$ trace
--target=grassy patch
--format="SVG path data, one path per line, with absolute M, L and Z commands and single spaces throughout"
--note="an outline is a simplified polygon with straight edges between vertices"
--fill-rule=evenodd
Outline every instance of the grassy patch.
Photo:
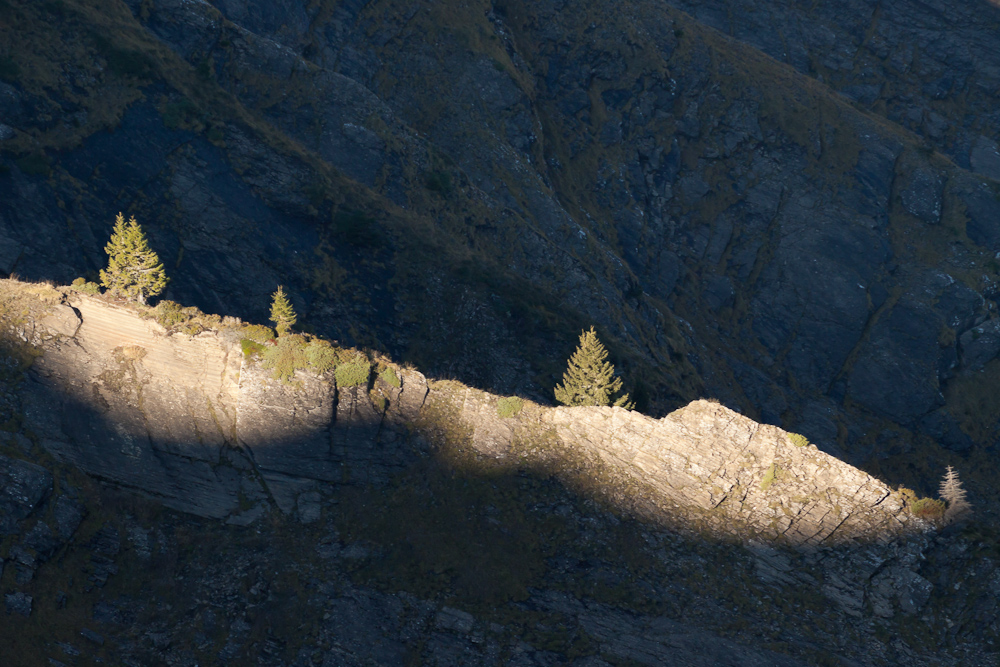
M 943 518 L 946 508 L 944 501 L 930 498 L 920 498 L 912 503 L 909 507 L 911 513 L 915 516 L 925 519 L 935 521 Z
M 524 404 L 523 398 L 516 397 L 504 397 L 499 399 L 497 406 L 497 413 L 500 417 L 505 418 L 513 417 L 519 414 L 523 408 Z
M 810 444 L 809 440 L 804 436 L 800 434 L 796 433 L 789 433 L 788 438 L 792 445 L 796 447 L 804 447 Z
M 241 348 L 243 354 L 246 359 L 251 359 L 260 355 L 265 351 L 265 346 L 249 338 L 244 338 L 240 340 Z
M 257 324 L 244 325 L 240 330 L 241 334 L 246 338 L 252 341 L 263 344 L 275 339 L 275 332 L 269 327 Z
M 759 486 L 762 491 L 766 491 L 775 483 L 778 470 L 776 464 L 772 463 L 764 474 Z
M 345 388 L 367 385 L 370 376 L 371 364 L 365 359 L 359 357 L 353 361 L 339 364 L 336 369 L 335 376 L 338 387 Z
M 76 291 L 86 294 L 95 295 L 101 295 L 101 287 L 96 283 L 87 281 L 85 278 L 79 277 L 72 282 L 70 287 Z
M 316 372 L 321 374 L 326 372 L 335 366 L 338 358 L 337 350 L 329 342 L 320 340 L 312 340 L 307 346 L 305 352 L 307 361 L 310 367 Z
M 279 337 L 275 345 L 266 347 L 262 354 L 262 367 L 273 371 L 274 377 L 286 383 L 290 383 L 294 377 L 296 370 L 305 369 L 309 364 L 305 349 L 306 345 L 302 336 L 295 334 Z
M 392 367 L 386 367 L 380 374 L 379 376 L 384 382 L 390 386 L 397 388 L 401 388 L 401 383 L 400 379 Z

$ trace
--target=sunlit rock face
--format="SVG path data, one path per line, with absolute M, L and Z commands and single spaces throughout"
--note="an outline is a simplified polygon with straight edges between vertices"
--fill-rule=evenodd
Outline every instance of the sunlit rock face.
M 402 389 L 386 388 L 393 400 L 383 412 L 375 409 L 365 390 L 347 389 L 337 394 L 333 379 L 299 373 L 293 384 L 282 383 L 261 367 L 244 362 L 238 338 L 210 331 L 196 335 L 170 334 L 155 321 L 140 318 L 133 310 L 85 297 L 72 300 L 78 331 L 49 339 L 25 389 L 25 414 L 46 450 L 94 474 L 140 490 L 173 508 L 208 517 L 228 517 L 235 522 L 253 521 L 272 500 L 283 511 L 313 516 L 317 483 L 384 481 L 406 458 L 393 443 L 401 442 L 394 429 L 418 413 L 428 388 L 421 374 L 403 371 Z M 51 333 L 67 332 L 66 306 L 60 306 L 61 320 L 51 319 Z
M 930 525 L 909 515 L 900 497 L 882 482 L 777 427 L 758 423 L 713 401 L 697 400 L 659 420 L 631 411 L 614 407 L 548 408 L 530 405 L 516 420 L 497 417 L 496 397 L 470 388 L 432 385 L 428 405 L 454 422 L 453 428 L 463 428 L 475 450 L 489 457 L 564 471 L 587 491 L 654 521 L 723 538 L 773 541 L 807 547 L 886 539 L 927 530 Z
M 596 323 L 620 354 L 645 371 L 651 411 L 659 415 L 706 394 L 758 420 L 801 432 L 826 446 L 831 424 L 850 424 L 837 443 L 854 464 L 872 463 L 912 485 L 898 454 L 919 448 L 923 457 L 992 446 L 999 409 L 993 389 L 970 373 L 996 361 L 996 348 L 967 349 L 962 336 L 990 319 L 996 296 L 998 134 L 996 8 L 981 2 L 899 2 L 889 9 L 869 0 L 803 3 L 559 1 L 484 3 L 326 3 L 292 0 L 267 5 L 241 0 L 116 2 L 111 41 L 162 64 L 145 79 L 114 77 L 88 43 L 39 36 L 53 51 L 13 47 L 26 60 L 18 85 L 0 84 L 0 136 L 14 134 L 0 170 L 0 272 L 67 281 L 102 267 L 113 202 L 128 202 L 172 273 L 167 298 L 263 320 L 269 293 L 281 282 L 315 330 L 348 342 L 378 340 L 381 348 L 469 384 L 541 398 L 554 379 L 551 361 L 569 353 L 578 320 Z M 43 34 L 52 24 L 44 4 L 31 3 L 10 30 L 13 37 Z M 59 72 L 66 61 L 79 64 L 79 101 L 71 101 L 35 72 Z
M 566 443 L 576 443 L 640 487 L 653 491 L 652 502 L 664 507 L 676 506 L 694 511 L 695 522 L 712 532 L 742 537 L 760 537 L 807 545 L 827 544 L 903 533 L 925 527 L 906 512 L 900 499 L 882 482 L 808 444 L 797 445 L 786 432 L 774 426 L 760 424 L 717 403 L 699 400 L 658 420 L 616 408 L 556 409 L 546 417 Z
M 147 493 L 172 508 L 238 523 L 251 523 L 272 505 L 307 522 L 318 517 L 321 494 L 344 484 L 384 485 L 423 452 L 465 448 L 481 456 L 483 471 L 496 466 L 544 467 L 571 480 L 588 480 L 586 492 L 675 527 L 736 539 L 759 539 L 809 546 L 894 537 L 928 527 L 907 514 L 900 499 L 882 482 L 773 426 L 762 425 L 715 402 L 697 401 L 658 420 L 620 408 L 547 408 L 530 403 L 515 417 L 498 417 L 496 396 L 453 382 L 430 383 L 417 371 L 401 369 L 399 388 L 377 378 L 372 388 L 386 398 L 384 404 L 372 400 L 368 387 L 338 388 L 331 373 L 320 376 L 299 371 L 292 382 L 276 380 L 271 371 L 244 359 L 235 335 L 211 330 L 193 336 L 169 331 L 129 309 L 88 297 L 75 297 L 41 322 L 56 334 L 46 340 L 25 395 L 27 420 L 47 451 L 98 476 Z

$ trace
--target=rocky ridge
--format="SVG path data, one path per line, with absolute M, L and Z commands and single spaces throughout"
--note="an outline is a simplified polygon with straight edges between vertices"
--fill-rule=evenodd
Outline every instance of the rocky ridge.
M 39 324 L 49 331 L 24 393 L 26 423 L 46 451 L 91 473 L 148 494 L 174 509 L 245 524 L 262 514 L 271 503 L 305 521 L 318 519 L 319 497 L 343 484 L 384 484 L 427 447 L 435 448 L 435 432 L 470 434 L 466 446 L 502 465 L 570 467 L 577 478 L 599 480 L 592 489 L 626 508 L 641 508 L 651 518 L 714 535 L 816 546 L 877 539 L 883 541 L 930 528 L 907 512 L 902 498 L 883 483 L 774 426 L 759 424 L 717 403 L 697 401 L 658 420 L 620 408 L 548 408 L 530 403 L 517 417 L 499 418 L 496 396 L 449 382 L 430 382 L 418 371 L 399 369 L 399 389 L 379 377 L 371 389 L 384 398 L 378 408 L 368 387 L 338 388 L 332 372 L 320 377 L 299 370 L 291 383 L 281 381 L 240 350 L 238 335 L 224 329 L 191 335 L 169 331 L 132 310 L 101 298 L 72 294 Z
M 872 2 L 843 2 L 816 9 L 777 1 L 760 10 L 738 3 L 662 4 L 484 2 L 463 7 L 423 2 L 281 2 L 262 12 L 244 2 L 124 2 L 99 10 L 75 0 L 60 5 L 17 3 L 17 59 L 37 54 L 0 86 L 4 137 L 0 271 L 64 282 L 101 266 L 111 207 L 132 207 L 175 274 L 170 298 L 258 320 L 273 285 L 284 282 L 315 330 L 355 344 L 368 344 L 475 386 L 542 397 L 556 376 L 579 324 L 597 323 L 657 415 L 708 394 L 758 420 L 802 432 L 828 450 L 930 491 L 931 479 L 908 464 L 915 455 L 934 471 L 974 451 L 986 464 L 1000 410 L 991 381 L 999 347 L 988 333 L 995 318 L 997 229 L 991 143 L 997 140 L 988 94 L 998 62 L 989 38 L 997 8 L 963 0 L 961 12 L 919 3 L 884 10 Z M 62 39 L 62 28 L 76 34 L 109 34 L 117 41 Z M 970 479 L 974 493 L 991 495 L 991 485 Z M 54 33 L 32 44 L 33 25 Z M 773 21 L 781 30 L 746 29 Z M 912 53 L 914 40 L 934 45 Z
M 712 401 L 697 401 L 658 420 L 618 408 L 548 408 L 527 402 L 515 417 L 499 417 L 496 395 L 396 367 L 400 387 L 377 378 L 370 388 L 339 388 L 333 375 L 298 372 L 291 383 L 281 382 L 240 350 L 237 321 L 194 335 L 164 328 L 127 306 L 68 290 L 44 288 L 16 328 L 20 340 L 42 349 L 20 390 L 24 410 L 21 433 L 0 439 L 2 561 L 5 609 L 16 624 L 57 617 L 82 599 L 98 599 L 84 621 L 68 620 L 77 638 L 38 644 L 65 665 L 89 656 L 182 664 L 209 653 L 227 665 L 254 654 L 265 665 L 398 663 L 414 641 L 422 641 L 422 658 L 444 664 L 658 664 L 670 660 L 699 664 L 813 664 L 816 642 L 855 657 L 855 648 L 834 641 L 825 626 L 865 634 L 872 620 L 904 626 L 945 615 L 974 619 L 992 613 L 972 598 L 949 610 L 962 559 L 954 544 L 908 513 L 900 496 L 886 485 L 777 427 L 759 424 Z M 468 514 L 482 511 L 487 529 L 500 531 L 488 546 L 495 567 L 531 571 L 532 550 L 550 550 L 542 586 L 527 589 L 498 624 L 494 602 L 473 602 L 494 584 L 474 578 L 473 597 L 412 595 L 406 587 L 425 590 L 428 574 L 400 584 L 406 570 L 394 532 L 414 521 L 446 543 Z M 778 652 L 728 633 L 749 623 L 776 624 L 763 613 L 776 595 L 809 612 L 814 635 L 783 634 L 792 644 Z M 112 515 L 90 496 L 87 478 L 72 478 L 62 460 L 115 487 L 187 513 L 143 521 L 132 513 Z M 132 596 L 124 582 L 191 591 L 184 616 L 168 627 L 151 620 L 175 613 L 160 600 Z M 296 618 L 317 620 L 306 636 L 252 610 L 281 607 L 291 586 L 302 586 Z M 478 478 L 485 496 L 457 502 L 455 518 L 438 527 L 435 506 L 448 503 L 448 482 L 432 482 L 437 467 L 461 489 Z M 521 542 L 512 512 L 535 516 L 546 546 L 532 546 L 514 560 L 496 540 Z M 506 501 L 497 483 L 524 478 L 550 479 L 549 490 Z M 873 649 L 859 664 L 925 659 L 906 645 Z M 632 533 L 622 531 L 622 516 L 633 516 L 642 535 L 628 567 L 616 562 Z M 465 541 L 480 539 L 475 532 L 460 535 L 462 567 L 477 567 Z M 719 610 L 716 596 L 736 581 L 732 612 Z M 980 649 L 966 644 L 959 664 L 978 664 Z M 706 597 L 688 591 L 706 576 L 714 583 Z M 181 547 L 192 539 L 215 545 L 219 553 Z M 934 575 L 922 563 L 944 558 L 952 564 Z M 252 631 L 253 616 L 270 628 L 265 636 Z M 55 593 L 45 592 L 53 575 L 61 582 Z M 155 561 L 164 578 L 144 572 Z M 383 519 L 392 527 L 387 535 L 375 529 Z M 522 635 L 521 622 L 542 624 Z M 9 280 L 4 289 L 26 290 Z

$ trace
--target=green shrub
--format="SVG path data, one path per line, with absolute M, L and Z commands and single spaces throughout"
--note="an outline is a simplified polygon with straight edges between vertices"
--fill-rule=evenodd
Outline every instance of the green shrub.
M 317 373 L 324 373 L 333 368 L 337 360 L 337 353 L 335 349 L 329 342 L 320 340 L 312 340 L 306 348 L 306 356 L 310 367 Z
M 378 412 L 385 412 L 387 405 L 387 400 L 381 393 L 375 394 L 373 391 L 370 396 L 372 403 Z
M 184 323 L 191 319 L 191 315 L 187 311 L 182 305 L 176 302 L 168 300 L 163 300 L 153 309 L 152 314 L 155 321 L 165 328 L 170 328 Z
M 525 402 L 519 397 L 513 396 L 515 397 L 506 397 L 499 399 L 497 406 L 497 412 L 500 417 L 505 418 L 513 417 L 519 414 L 523 408 Z
M 262 353 L 265 349 L 265 346 L 248 338 L 243 338 L 240 342 L 242 351 L 245 358 L 252 358 L 257 355 Z
M 944 517 L 946 506 L 944 501 L 930 498 L 921 498 L 911 503 L 909 507 L 911 514 L 920 518 L 931 520 L 938 520 Z
M 275 339 L 275 333 L 271 328 L 263 325 L 254 324 L 244 326 L 240 331 L 243 337 L 262 344 Z
M 195 320 L 185 322 L 177 327 L 177 332 L 192 336 L 196 335 L 206 330 L 206 327 L 200 322 L 196 320 Z
M 338 365 L 335 372 L 336 382 L 338 386 L 344 388 L 367 385 L 369 379 L 371 366 L 367 360 L 362 358 L 357 358 L 356 360 Z
M 401 383 L 400 379 L 392 367 L 387 367 L 380 373 L 380 378 L 389 385 L 396 388 L 401 388 Z
M 810 444 L 807 438 L 801 434 L 795 433 L 789 433 L 788 438 L 791 443 L 792 444 L 797 447 L 804 447 Z
M 83 277 L 78 277 L 71 283 L 71 288 L 77 291 L 84 293 L 98 295 L 101 293 L 100 286 L 95 283 L 86 281 Z
M 272 370 L 275 378 L 287 383 L 293 379 L 296 370 L 305 369 L 308 365 L 308 360 L 305 351 L 305 341 L 301 335 L 291 334 L 277 339 L 277 345 L 264 347 L 262 366 L 266 369 Z

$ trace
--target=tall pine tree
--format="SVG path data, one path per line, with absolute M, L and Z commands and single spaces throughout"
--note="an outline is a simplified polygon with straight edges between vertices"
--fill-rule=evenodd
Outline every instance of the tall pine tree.
M 279 285 L 277 290 L 272 296 L 271 314 L 270 319 L 275 325 L 276 330 L 279 336 L 286 334 L 297 321 L 297 317 L 281 285 Z
M 150 247 L 143 231 L 133 215 L 127 223 L 119 212 L 110 240 L 105 249 L 109 257 L 108 267 L 100 272 L 101 283 L 113 296 L 126 298 L 145 304 L 147 297 L 158 295 L 162 292 L 168 281 L 164 268 L 157 255 Z
M 946 523 L 951 523 L 971 510 L 971 506 L 966 499 L 966 492 L 962 487 L 957 472 L 949 465 L 946 470 L 946 473 L 940 485 L 939 496 L 947 503 L 947 507 L 944 517 Z
M 559 403 L 569 406 L 604 406 L 613 405 L 632 409 L 633 405 L 629 400 L 628 393 L 614 398 L 622 389 L 622 380 L 614 375 L 614 366 L 606 360 L 608 355 L 607 351 L 598 338 L 593 327 L 588 331 L 582 331 L 579 346 L 569 360 L 567 370 L 563 377 L 563 384 L 555 386 L 555 398 Z

